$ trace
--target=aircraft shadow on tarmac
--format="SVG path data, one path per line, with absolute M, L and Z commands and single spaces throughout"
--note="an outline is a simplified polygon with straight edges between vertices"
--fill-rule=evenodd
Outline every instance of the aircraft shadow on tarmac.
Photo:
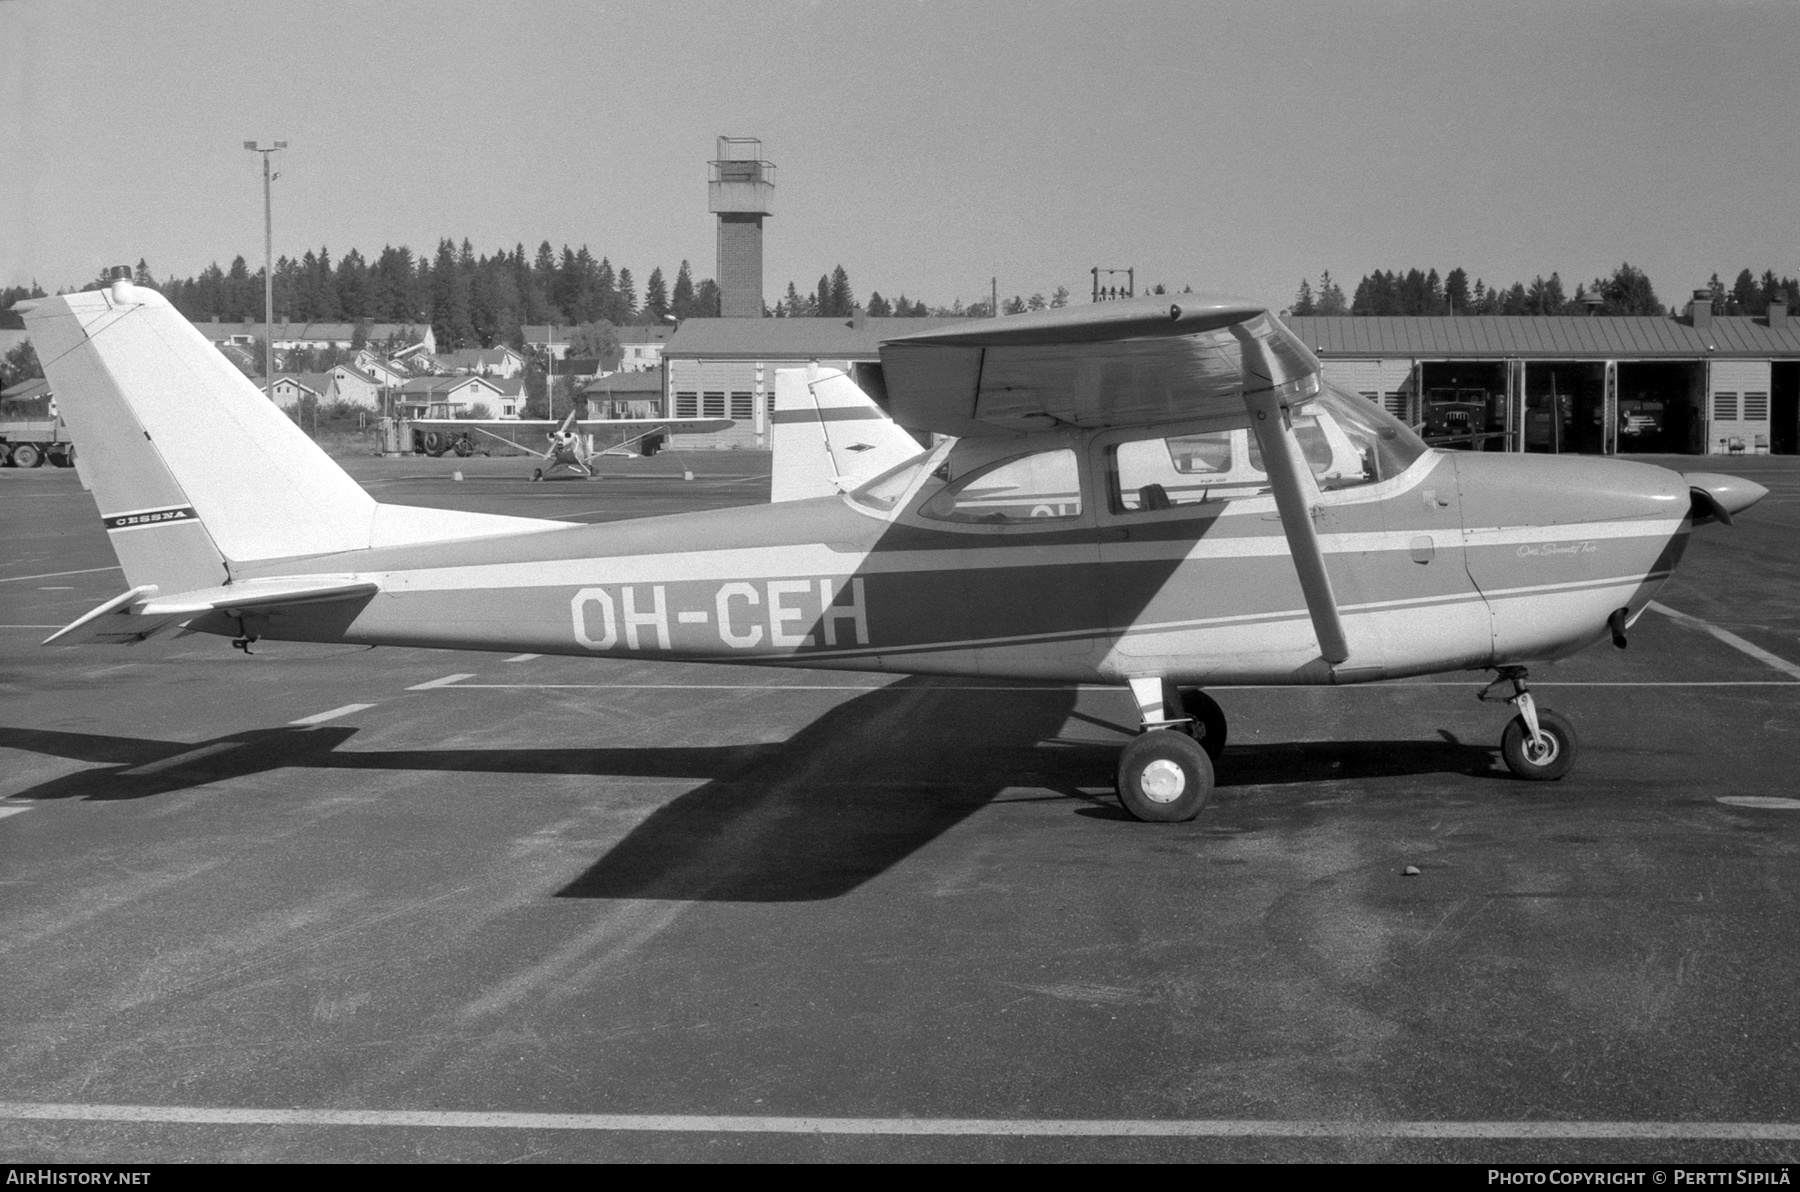
M 100 764 L 20 792 L 13 799 L 133 800 L 282 769 L 349 770 L 694 778 L 705 782 L 659 808 L 560 891 L 560 897 L 726 901 L 808 901 L 840 897 L 905 859 L 1011 788 L 1035 788 L 1078 803 L 1078 814 L 1124 820 L 1109 793 L 1119 738 L 1071 741 L 1057 736 L 1071 718 L 1116 728 L 1075 710 L 1076 691 L 1060 687 L 998 694 L 911 677 L 841 704 L 779 744 L 704 747 L 340 750 L 359 730 L 343 726 L 255 730 L 197 744 L 0 727 L 0 746 Z M 1233 745 L 1218 768 L 1221 791 L 1242 787 L 1446 773 L 1484 775 L 1493 772 L 1494 750 L 1446 740 Z

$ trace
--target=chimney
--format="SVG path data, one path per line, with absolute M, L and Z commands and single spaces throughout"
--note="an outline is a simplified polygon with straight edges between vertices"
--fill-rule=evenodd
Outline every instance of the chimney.
M 1785 298 L 1779 298 L 1771 301 L 1767 310 L 1767 325 L 1772 331 L 1785 332 L 1788 328 L 1788 305 Z
M 866 326 L 868 317 L 864 307 L 859 304 L 852 307 L 852 317 L 847 325 L 856 330 L 863 330 Z
M 1582 299 L 1586 314 L 1591 317 L 1599 313 L 1605 302 L 1605 298 L 1597 294 L 1585 294 Z
M 1690 307 L 1690 324 L 1697 329 L 1709 329 L 1712 315 L 1711 293 L 1710 289 L 1695 289 Z

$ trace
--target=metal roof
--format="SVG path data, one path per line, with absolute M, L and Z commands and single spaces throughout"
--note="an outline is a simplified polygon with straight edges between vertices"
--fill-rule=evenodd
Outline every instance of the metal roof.
M 1764 320 L 1740 316 L 1713 316 L 1710 327 L 1700 329 L 1668 317 L 1577 315 L 1573 316 L 1360 317 L 1348 316 L 1289 317 L 1285 322 L 1298 337 L 1323 357 L 1526 358 L 1602 359 L 1639 358 L 1800 358 L 1800 319 L 1789 319 L 1784 330 L 1771 330 Z
M 881 340 L 969 321 L 965 319 L 938 317 L 900 318 L 890 317 L 866 317 L 859 326 L 840 318 L 711 318 L 686 320 L 664 348 L 664 358 L 752 360 L 878 359 Z

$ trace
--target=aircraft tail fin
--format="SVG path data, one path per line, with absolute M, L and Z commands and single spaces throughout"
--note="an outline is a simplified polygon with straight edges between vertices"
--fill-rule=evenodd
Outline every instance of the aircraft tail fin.
M 130 586 L 154 585 L 163 597 L 227 583 L 236 563 L 564 526 L 564 523 L 378 504 L 157 292 L 120 281 L 107 289 L 38 300 L 20 307 Z
M 887 417 L 874 401 L 841 370 L 812 367 L 777 370 L 771 433 L 772 462 L 771 503 L 839 493 L 923 453 L 924 448 L 908 433 Z

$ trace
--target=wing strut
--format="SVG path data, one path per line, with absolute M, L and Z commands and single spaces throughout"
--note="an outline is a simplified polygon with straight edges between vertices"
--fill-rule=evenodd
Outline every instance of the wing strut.
M 1262 345 L 1236 325 L 1232 330 L 1242 346 L 1245 387 L 1244 399 L 1274 496 L 1323 659 L 1334 666 L 1348 660 L 1349 649 L 1308 500 L 1312 486 L 1307 484 L 1302 457 L 1292 429 L 1287 401 L 1296 389 L 1292 383 L 1276 385 L 1277 374 L 1263 354 Z M 1316 374 L 1307 378 L 1316 389 Z

